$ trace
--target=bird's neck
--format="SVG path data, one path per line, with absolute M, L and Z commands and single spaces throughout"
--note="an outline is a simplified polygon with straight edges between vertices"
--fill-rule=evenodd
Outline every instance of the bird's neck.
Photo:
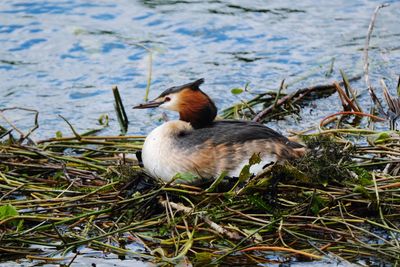
M 200 90 L 192 91 L 194 90 L 184 90 L 181 94 L 182 101 L 180 103 L 179 110 L 180 120 L 184 121 L 189 122 L 194 129 L 202 128 L 208 126 L 212 124 L 217 114 L 217 109 L 213 101 L 204 93 Z
M 195 105 L 188 106 L 183 110 L 179 112 L 180 116 L 180 120 L 184 121 L 189 122 L 194 129 L 196 129 L 206 127 L 212 124 L 216 116 L 217 112 L 215 105 L 211 102 L 206 105 L 200 106 L 193 106 Z

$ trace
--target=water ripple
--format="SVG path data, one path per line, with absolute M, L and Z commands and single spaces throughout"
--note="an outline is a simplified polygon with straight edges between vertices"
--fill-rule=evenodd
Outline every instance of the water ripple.
M 24 42 L 18 46 L 19 47 L 9 49 L 9 51 L 13 52 L 18 51 L 25 50 L 29 49 L 35 45 L 44 42 L 46 42 L 46 39 L 44 38 L 34 38 L 36 39 L 31 39 Z
M 277 89 L 282 79 L 291 85 L 288 90 L 319 83 L 327 83 L 325 75 L 335 57 L 335 68 L 331 79 L 339 78 L 339 69 L 343 69 L 351 76 L 362 72 L 362 49 L 371 15 L 379 0 L 323 1 L 316 5 L 314 1 L 271 1 L 257 0 L 244 2 L 239 0 L 199 1 L 159 0 L 122 0 L 109 3 L 102 1 L 66 0 L 59 1 L 33 0 L 0 0 L 0 96 L 0 107 L 11 106 L 21 106 L 39 109 L 41 126 L 35 137 L 44 137 L 60 129 L 64 131 L 69 130 L 55 114 L 64 114 L 81 132 L 96 126 L 97 118 L 107 112 L 111 118 L 110 127 L 104 134 L 115 134 L 119 132 L 114 110 L 111 86 L 118 85 L 132 123 L 129 133 L 145 133 L 154 127 L 153 119 L 158 117 L 159 111 L 139 111 L 128 108 L 142 101 L 147 83 L 150 62 L 148 49 L 152 50 L 152 82 L 150 97 L 157 96 L 163 89 L 201 77 L 207 78 L 203 88 L 213 98 L 220 109 L 252 95 L 233 96 L 229 93 L 231 88 L 243 86 L 249 83 L 250 90 L 254 93 Z M 385 76 L 389 85 L 395 86 L 398 72 L 400 33 L 399 22 L 400 10 L 398 1 L 390 0 L 392 6 L 381 10 L 375 28 L 370 50 L 371 68 L 371 78 L 374 82 Z M 336 98 L 330 98 L 319 102 L 310 119 L 302 121 L 302 127 L 312 124 L 331 110 L 336 110 Z M 360 101 L 366 101 L 369 106 L 368 95 L 362 90 L 365 86 L 362 81 L 354 84 L 362 94 Z M 271 127 L 295 127 L 289 117 L 287 121 L 271 123 Z M 30 117 L 15 117 L 20 125 L 31 125 Z

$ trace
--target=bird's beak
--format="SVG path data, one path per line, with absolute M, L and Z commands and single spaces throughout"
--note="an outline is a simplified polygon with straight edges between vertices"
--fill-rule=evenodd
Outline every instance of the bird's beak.
M 158 98 L 153 100 L 152 100 L 146 103 L 144 103 L 134 106 L 133 109 L 140 109 L 153 108 L 158 107 L 164 103 L 166 102 L 162 99 Z

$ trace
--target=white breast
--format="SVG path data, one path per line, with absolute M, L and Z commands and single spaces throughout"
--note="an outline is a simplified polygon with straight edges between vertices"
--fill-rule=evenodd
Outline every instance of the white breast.
M 169 121 L 154 129 L 146 138 L 142 150 L 142 158 L 145 169 L 153 176 L 168 182 L 178 173 L 183 173 L 186 171 L 185 166 L 180 165 L 177 153 L 173 143 L 175 137 L 179 131 L 186 130 L 190 130 L 193 128 L 187 122 L 179 121 Z

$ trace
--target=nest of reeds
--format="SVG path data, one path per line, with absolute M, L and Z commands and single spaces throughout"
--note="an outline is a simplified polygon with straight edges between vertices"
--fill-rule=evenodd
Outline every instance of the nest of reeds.
M 218 179 L 216 183 L 200 186 L 160 183 L 143 172 L 135 156 L 143 141 L 141 136 L 108 136 L 79 135 L 53 138 L 35 143 L 26 135 L 17 138 L 5 127 L 1 128 L 0 161 L 0 252 L 2 260 L 23 258 L 38 262 L 56 262 L 67 265 L 72 263 L 87 249 L 113 254 L 126 259 L 132 258 L 170 265 L 189 263 L 198 266 L 218 264 L 245 265 L 315 260 L 330 261 L 353 261 L 394 262 L 400 260 L 400 193 L 399 158 L 400 136 L 398 131 L 381 132 L 360 129 L 344 116 L 359 116 L 354 110 L 322 121 L 320 130 L 302 138 L 309 150 L 305 158 L 270 167 L 261 175 L 230 180 Z M 348 99 L 352 104 L 351 96 L 342 90 Z

